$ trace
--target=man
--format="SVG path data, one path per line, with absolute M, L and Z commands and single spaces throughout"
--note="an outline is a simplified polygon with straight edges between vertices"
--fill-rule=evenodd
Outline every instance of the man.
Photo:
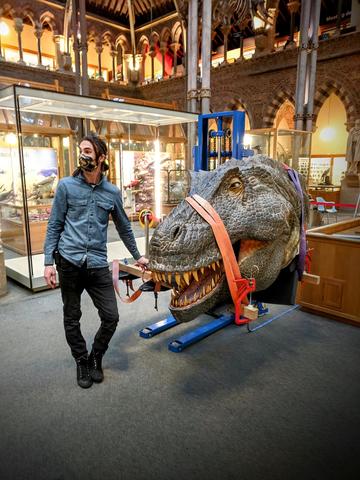
M 65 336 L 77 365 L 77 382 L 80 387 L 87 388 L 94 382 L 103 381 L 102 358 L 115 331 L 119 318 L 118 310 L 110 272 L 108 267 L 106 243 L 109 215 L 111 215 L 120 237 L 139 267 L 145 268 L 149 260 L 139 254 L 130 224 L 123 208 L 119 189 L 108 181 L 103 173 L 109 168 L 106 162 L 107 148 L 105 143 L 93 132 L 81 139 L 79 165 L 71 177 L 65 177 L 59 181 L 50 216 L 44 248 L 45 256 L 45 265 L 44 276 L 49 287 L 56 288 L 56 271 L 53 265 L 55 261 L 59 277 L 63 306 Z M 101 324 L 95 336 L 90 356 L 80 329 L 81 307 L 81 293 L 87 291 L 99 313 Z

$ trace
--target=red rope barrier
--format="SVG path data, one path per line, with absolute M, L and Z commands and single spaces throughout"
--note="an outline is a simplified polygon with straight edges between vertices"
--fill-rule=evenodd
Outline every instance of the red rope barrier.
M 355 210 L 356 205 L 354 204 L 346 204 L 330 202 L 322 202 L 310 201 L 311 206 L 312 205 L 316 205 L 331 206 L 349 208 L 354 208 Z

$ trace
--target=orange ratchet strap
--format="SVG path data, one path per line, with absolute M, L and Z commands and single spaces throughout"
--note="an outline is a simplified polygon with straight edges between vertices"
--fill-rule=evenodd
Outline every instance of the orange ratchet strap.
M 230 292 L 236 311 L 236 321 L 240 323 L 240 304 L 243 299 L 245 304 L 249 304 L 246 298 L 247 293 L 255 290 L 255 280 L 253 279 L 250 281 L 241 277 L 239 266 L 236 259 L 232 244 L 227 231 L 220 217 L 214 208 L 203 198 L 196 194 L 191 197 L 184 198 L 208 224 L 209 223 L 212 229 L 223 260 L 224 268 Z

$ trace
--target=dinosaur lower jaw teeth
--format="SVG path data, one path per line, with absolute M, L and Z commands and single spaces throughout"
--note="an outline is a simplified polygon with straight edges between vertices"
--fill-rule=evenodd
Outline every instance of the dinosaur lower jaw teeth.
M 181 308 L 188 307 L 202 301 L 207 297 L 212 295 L 212 294 L 223 280 L 224 274 L 220 273 L 219 275 L 215 275 L 211 277 L 204 283 L 198 285 L 195 291 L 187 289 L 184 291 L 180 292 L 174 289 L 172 290 L 171 295 L 171 306 L 175 308 Z
M 207 266 L 201 267 L 196 270 L 181 272 L 165 272 L 153 271 L 153 280 L 167 284 L 173 287 L 172 293 L 171 306 L 177 308 L 187 307 L 200 301 L 205 297 L 212 293 L 215 288 L 221 283 L 223 275 L 223 267 L 222 260 L 217 260 Z

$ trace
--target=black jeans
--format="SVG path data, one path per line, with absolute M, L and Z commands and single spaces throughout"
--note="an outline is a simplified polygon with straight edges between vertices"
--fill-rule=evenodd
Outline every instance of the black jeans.
M 100 268 L 87 268 L 86 263 L 81 267 L 77 267 L 59 255 L 57 255 L 57 267 L 63 304 L 64 322 L 65 335 L 67 342 L 70 347 L 72 355 L 76 359 L 87 353 L 86 343 L 82 335 L 80 327 L 81 309 L 81 295 L 85 289 L 91 298 L 98 311 L 101 320 L 101 324 L 95 336 L 93 344 L 93 349 L 104 354 L 107 349 L 110 341 L 116 329 L 119 318 L 117 304 L 110 271 L 108 267 Z

